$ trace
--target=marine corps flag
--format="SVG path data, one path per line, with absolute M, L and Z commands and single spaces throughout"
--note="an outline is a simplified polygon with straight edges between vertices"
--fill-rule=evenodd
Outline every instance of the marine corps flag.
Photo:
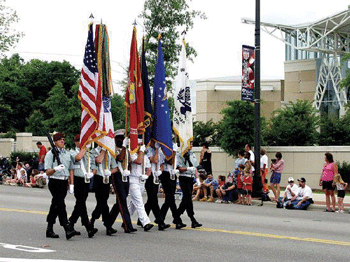
M 103 105 L 98 128 L 95 135 L 102 137 L 98 139 L 96 139 L 96 143 L 107 150 L 114 158 L 116 157 L 115 152 L 114 129 L 111 111 L 111 102 L 112 88 L 111 71 L 109 53 L 109 39 L 106 25 L 102 24 L 96 26 L 95 44 L 97 52 L 97 60 L 99 77 L 99 81 L 102 86 L 102 101 Z
M 142 78 L 144 97 L 144 107 L 145 113 L 144 117 L 145 129 L 144 141 L 145 145 L 148 145 L 150 141 L 151 137 L 152 127 L 152 112 L 151 95 L 148 76 L 148 72 L 147 68 L 146 61 L 144 46 L 144 39 L 142 42 L 142 50 L 141 61 L 142 73 L 141 71 Z
M 191 92 L 189 82 L 189 77 L 186 66 L 186 44 L 184 40 L 183 42 L 182 49 L 180 55 L 179 63 L 178 74 L 175 80 L 174 105 L 173 124 L 173 129 L 175 133 L 178 137 L 180 141 L 180 151 L 183 156 L 189 149 L 190 143 L 193 140 L 193 125 L 192 121 L 191 98 Z
M 158 51 L 154 83 L 153 93 L 154 113 L 154 117 L 153 132 L 154 138 L 161 146 L 163 152 L 167 160 L 172 156 L 172 135 L 170 117 L 170 113 L 168 103 L 166 84 L 165 77 L 165 69 L 164 65 L 162 48 L 160 38 L 159 36 L 158 43 Z
M 128 108 L 130 111 L 130 148 L 131 154 L 135 153 L 138 148 L 138 135 L 143 134 L 145 129 L 144 122 L 144 105 L 143 88 L 141 76 L 141 71 L 138 53 L 137 48 L 136 31 L 136 27 L 134 27 L 133 32 L 131 45 L 130 56 L 129 70 L 128 77 L 128 85 L 125 98 L 125 103 L 127 110 L 126 114 L 128 115 Z M 126 119 L 126 126 L 128 124 Z

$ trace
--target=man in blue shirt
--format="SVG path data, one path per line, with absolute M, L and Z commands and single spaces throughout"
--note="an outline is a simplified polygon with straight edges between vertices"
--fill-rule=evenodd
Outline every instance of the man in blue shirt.
M 214 193 L 216 189 L 217 189 L 219 185 L 217 180 L 215 179 L 214 178 L 212 174 L 208 174 L 208 176 L 206 180 L 204 181 L 202 185 L 204 196 L 200 201 L 205 202 L 203 201 L 210 202 L 214 202 Z M 207 197 L 208 193 L 208 191 L 210 191 L 210 195 L 209 198 Z

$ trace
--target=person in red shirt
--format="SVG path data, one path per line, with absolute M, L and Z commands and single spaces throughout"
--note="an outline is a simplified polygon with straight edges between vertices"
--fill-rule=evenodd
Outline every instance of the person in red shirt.
M 247 196 L 246 195 L 247 199 L 247 203 L 248 205 L 252 205 L 251 199 L 252 189 L 252 181 L 253 183 L 252 177 L 250 173 L 245 173 L 244 176 L 243 183 L 243 187 L 246 192 Z
M 244 166 L 241 164 L 239 167 L 239 171 L 236 178 L 237 186 L 238 199 L 238 203 L 236 204 L 244 204 L 245 200 L 245 195 L 243 191 L 243 174 Z
M 39 152 L 39 160 L 38 158 L 39 163 L 38 170 L 40 171 L 44 171 L 44 162 L 45 156 L 47 152 L 47 151 L 44 145 L 43 145 L 39 140 L 36 144 L 40 151 Z

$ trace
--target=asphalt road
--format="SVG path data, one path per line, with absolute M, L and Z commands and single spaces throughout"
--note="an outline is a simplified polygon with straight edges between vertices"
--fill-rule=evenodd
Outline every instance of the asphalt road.
M 101 221 L 97 221 L 95 225 L 100 231 L 90 240 L 79 221 L 75 228 L 83 233 L 67 241 L 64 236 L 63 228 L 56 224 L 54 230 L 60 235 L 60 239 L 49 239 L 45 238 L 46 216 L 51 200 L 50 192 L 46 189 L 37 189 L 5 186 L 1 185 L 0 190 L 0 262 L 9 261 L 89 261 L 225 261 L 348 261 L 350 253 L 350 214 L 325 213 L 318 209 L 307 211 L 297 211 L 276 209 L 274 205 L 266 204 L 262 207 L 254 205 L 249 206 L 195 202 L 194 206 L 197 220 L 203 224 L 202 229 L 192 229 L 188 227 L 179 231 L 173 227 L 161 232 L 155 227 L 149 232 L 144 232 L 139 226 L 137 232 L 133 234 L 125 234 L 120 227 L 120 217 L 114 226 L 119 232 L 114 236 L 107 236 Z M 71 213 L 74 203 L 74 198 L 71 194 L 66 197 L 67 212 Z M 94 207 L 95 201 L 94 195 L 91 193 L 88 200 L 88 210 L 90 215 Z M 185 214 L 183 218 L 185 224 L 191 225 L 188 218 Z M 109 203 L 111 207 L 114 200 L 114 195 L 110 195 Z M 135 214 L 132 219 L 136 222 L 137 218 Z M 170 213 L 167 222 L 171 223 Z

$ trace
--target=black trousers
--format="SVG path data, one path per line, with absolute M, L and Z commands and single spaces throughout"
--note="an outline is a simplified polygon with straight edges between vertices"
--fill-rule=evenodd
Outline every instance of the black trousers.
M 194 216 L 193 205 L 192 198 L 192 194 L 194 181 L 192 177 L 179 176 L 179 182 L 183 195 L 182 200 L 179 206 L 178 211 L 181 216 L 184 212 L 186 210 L 188 217 L 192 220 L 190 221 L 195 221 Z
M 49 212 L 47 216 L 47 222 L 52 225 L 55 224 L 57 216 L 58 216 L 59 220 L 61 226 L 66 226 L 68 222 L 65 201 L 64 201 L 67 194 L 68 180 L 62 180 L 51 178 L 50 177 L 48 187 L 50 192 L 52 196 L 52 199 L 50 208 Z
M 162 218 L 160 214 L 160 210 L 158 202 L 158 196 L 159 184 L 154 184 L 154 177 L 152 173 L 146 181 L 145 186 L 145 187 L 147 194 L 147 201 L 144 206 L 147 214 L 148 216 L 150 213 L 150 211 L 152 211 L 156 220 L 155 219 L 155 223 L 159 224 L 163 224 L 164 223 L 164 219 Z
M 121 213 L 125 230 L 129 230 L 133 228 L 130 216 L 130 214 L 127 207 L 127 199 L 128 191 L 127 193 L 126 190 L 127 189 L 127 192 L 129 187 L 129 182 L 123 182 L 122 179 L 122 174 L 119 172 L 112 174 L 112 183 L 114 190 L 116 198 L 116 202 L 113 206 L 110 212 L 110 226 L 112 226 L 116 219 L 119 213 Z
M 92 219 L 94 220 L 98 219 L 102 214 L 102 219 L 104 223 L 105 226 L 109 226 L 110 224 L 109 207 L 107 202 L 109 197 L 110 186 L 109 182 L 108 184 L 104 184 L 103 181 L 103 177 L 98 175 L 94 175 L 94 185 L 95 196 L 97 203 L 95 208 L 93 212 L 92 213 Z
M 165 200 L 160 210 L 160 213 L 163 219 L 165 220 L 166 215 L 169 208 L 171 210 L 173 218 L 173 223 L 177 224 L 182 223 L 182 221 L 178 212 L 177 207 L 175 201 L 176 181 L 176 179 L 171 181 L 170 177 L 170 173 L 166 171 L 163 171 L 161 176 L 160 177 L 160 178 L 163 188 L 165 196 Z
M 74 195 L 76 199 L 76 202 L 71 216 L 69 219 L 70 223 L 74 225 L 80 217 L 83 226 L 87 226 L 89 223 L 88 212 L 87 214 L 86 200 L 88 196 L 90 183 L 85 183 L 85 181 L 84 177 L 80 177 L 76 176 L 74 178 Z

